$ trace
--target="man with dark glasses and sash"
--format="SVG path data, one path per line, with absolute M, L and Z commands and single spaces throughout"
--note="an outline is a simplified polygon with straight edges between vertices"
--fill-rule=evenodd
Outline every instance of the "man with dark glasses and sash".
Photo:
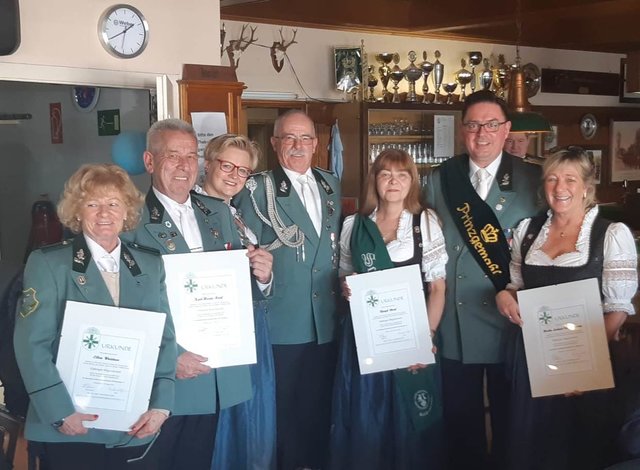
M 462 131 L 467 153 L 451 158 L 430 174 L 424 192 L 427 204 L 436 210 L 442 221 L 448 255 L 446 300 L 444 314 L 437 333 L 443 378 L 444 416 L 449 450 L 449 469 L 502 469 L 504 463 L 509 387 L 505 372 L 505 345 L 509 323 L 496 309 L 495 296 L 509 281 L 509 242 L 512 228 L 522 219 L 534 215 L 539 209 L 538 189 L 540 182 L 540 168 L 502 151 L 511 126 L 505 103 L 491 92 L 483 90 L 470 95 L 465 102 L 462 114 Z M 490 436 L 486 433 L 484 393 L 485 382 L 491 419 Z

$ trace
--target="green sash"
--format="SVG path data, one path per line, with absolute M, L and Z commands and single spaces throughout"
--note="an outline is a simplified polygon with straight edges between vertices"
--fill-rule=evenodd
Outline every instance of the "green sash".
M 396 385 L 407 413 L 410 417 L 415 429 L 419 431 L 423 431 L 441 419 L 442 410 L 441 405 L 441 393 L 435 376 L 437 369 L 433 365 L 415 372 L 410 372 L 404 369 L 393 370 Z M 354 218 L 354 224 L 350 244 L 352 256 L 352 262 L 355 272 L 362 273 L 393 268 L 394 264 L 391 260 L 377 225 L 370 219 L 357 213 Z
M 510 255 L 509 246 L 500 224 L 494 212 L 477 194 L 468 177 L 468 156 L 452 158 L 439 168 L 445 203 L 461 235 L 477 262 L 494 285 L 497 291 L 503 290 L 509 281 L 509 267 Z M 510 161 L 503 157 L 503 162 L 506 166 Z

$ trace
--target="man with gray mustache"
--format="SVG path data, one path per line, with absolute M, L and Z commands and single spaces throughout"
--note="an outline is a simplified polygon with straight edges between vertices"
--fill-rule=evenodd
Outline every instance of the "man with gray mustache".
M 325 170 L 310 167 L 318 142 L 313 121 L 300 110 L 290 110 L 276 120 L 271 141 L 280 165 L 273 170 L 255 175 L 248 180 L 245 188 L 233 202 L 242 214 L 244 221 L 257 235 L 260 245 L 273 253 L 273 296 L 269 301 L 268 318 L 276 372 L 276 388 L 278 469 L 318 469 L 324 466 L 327 453 L 331 403 L 331 392 L 336 359 L 335 341 L 340 221 L 340 187 L 338 179 Z

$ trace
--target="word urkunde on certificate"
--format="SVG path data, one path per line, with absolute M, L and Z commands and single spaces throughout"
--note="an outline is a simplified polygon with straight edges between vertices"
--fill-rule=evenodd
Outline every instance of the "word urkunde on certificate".
M 99 418 L 95 421 L 84 422 L 85 427 L 91 428 L 127 431 L 148 408 L 166 316 L 162 313 L 69 301 L 66 306 L 56 366 L 78 412 L 98 414 Z

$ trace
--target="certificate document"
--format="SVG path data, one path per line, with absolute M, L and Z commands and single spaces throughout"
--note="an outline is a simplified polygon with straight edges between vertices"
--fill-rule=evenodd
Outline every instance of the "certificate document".
M 249 262 L 246 249 L 225 251 L 164 255 L 167 291 L 178 344 L 187 350 L 209 358 L 206 364 L 213 368 L 256 363 L 256 354 L 252 294 Z
M 351 291 L 350 307 L 361 375 L 365 374 L 403 368 L 416 364 L 430 364 L 435 362 L 432 345 L 420 268 L 416 265 L 409 266 L 349 276 L 345 279 Z
M 600 289 L 596 278 L 527 290 L 518 291 L 518 301 L 523 323 L 523 335 L 532 395 L 534 397 L 610 388 L 614 385 L 600 296 Z
M 91 428 L 127 431 L 148 408 L 149 402 L 166 315 L 162 313 L 68 301 L 66 306 L 56 366 L 78 412 L 96 414 L 100 417 L 96 421 L 84 422 L 85 426 Z

